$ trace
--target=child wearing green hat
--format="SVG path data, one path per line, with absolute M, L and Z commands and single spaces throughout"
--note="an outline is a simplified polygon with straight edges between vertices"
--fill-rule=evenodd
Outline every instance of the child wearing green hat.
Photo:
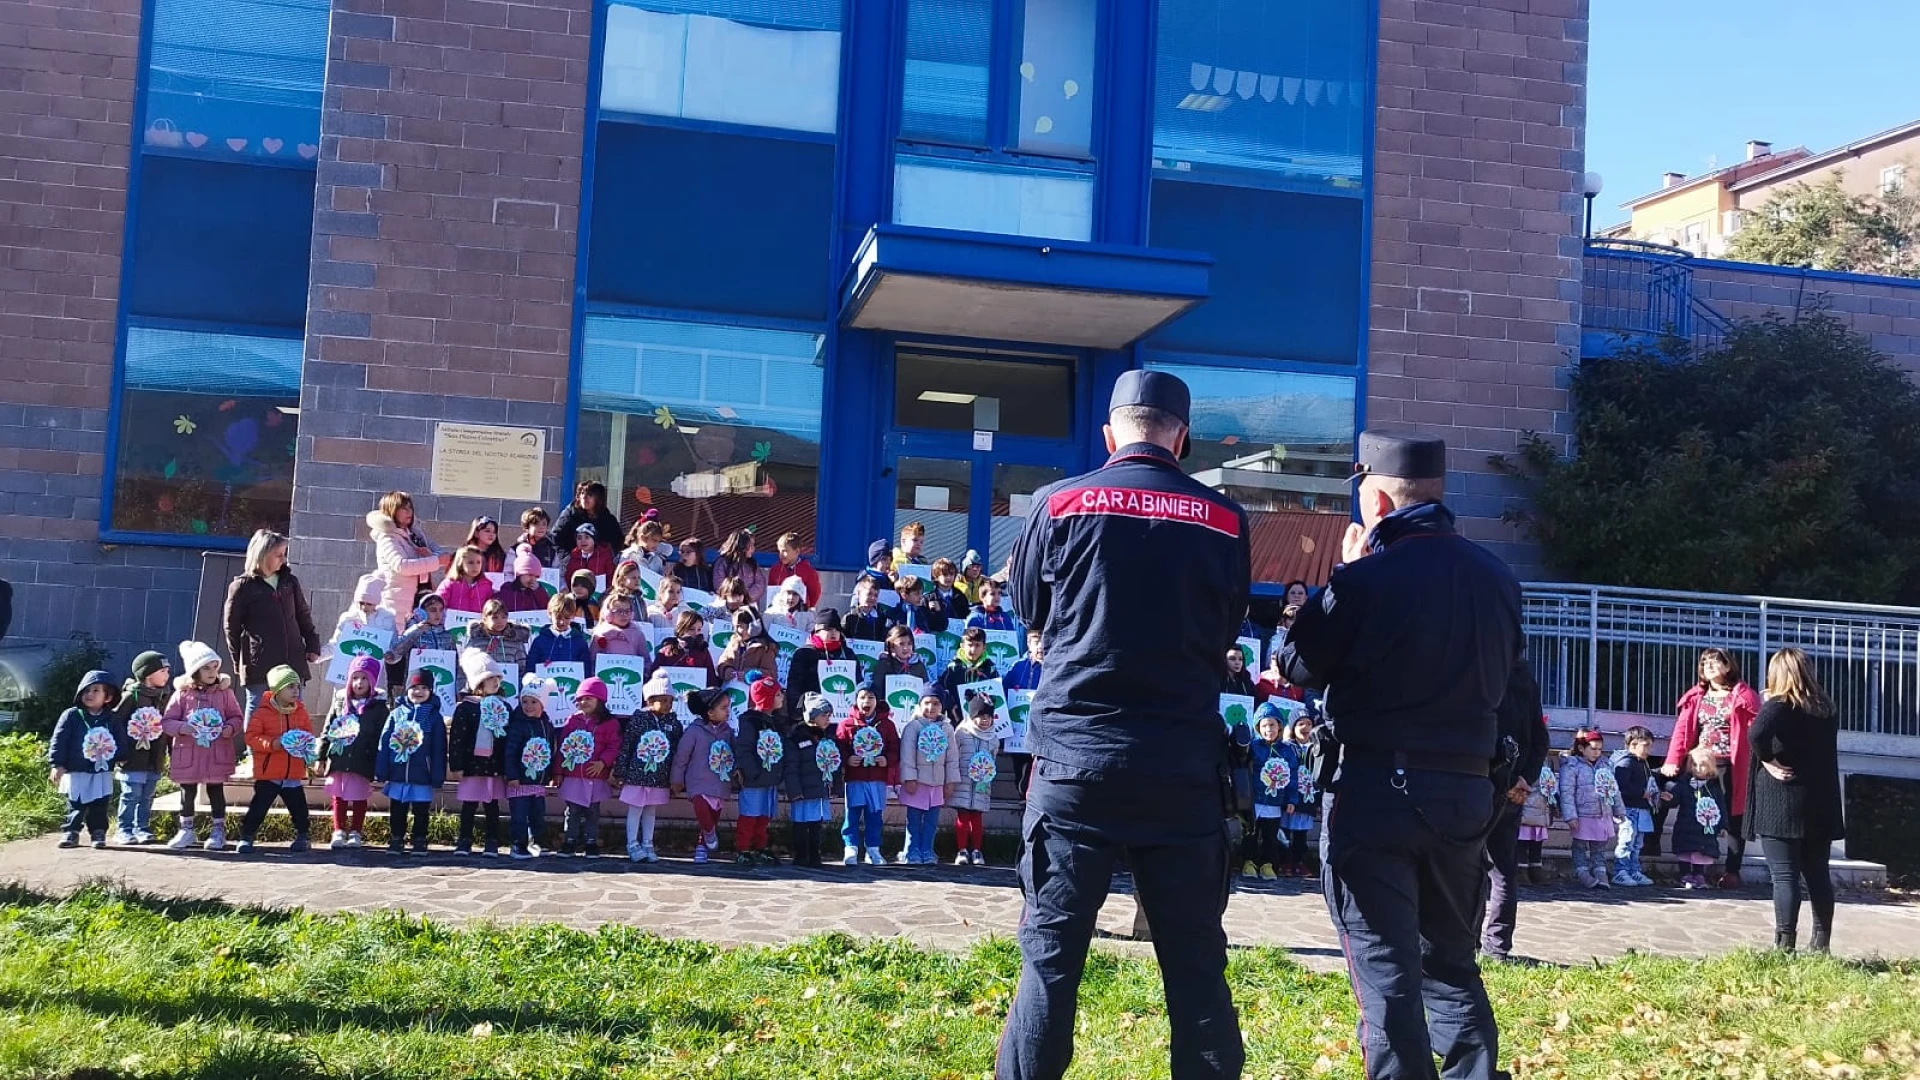
M 119 764 L 121 787 L 115 843 L 126 845 L 154 843 L 155 837 L 150 827 L 151 811 L 159 779 L 166 771 L 170 741 L 162 729 L 164 714 L 172 692 L 170 663 L 164 654 L 147 650 L 133 660 L 131 677 L 124 683 L 117 711 L 118 734 L 125 735 Z

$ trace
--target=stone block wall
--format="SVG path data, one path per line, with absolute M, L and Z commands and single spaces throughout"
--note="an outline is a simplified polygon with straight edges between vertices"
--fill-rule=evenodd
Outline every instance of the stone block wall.
M 0 0 L 0 574 L 15 590 L 14 621 L 2 648 L 10 650 L 59 642 L 77 630 L 91 633 L 109 646 L 119 664 L 150 644 L 169 649 L 189 632 L 201 555 L 188 549 L 107 546 L 98 542 L 141 14 L 140 0 Z
M 1690 261 L 1693 271 L 1693 294 L 1723 316 L 1736 320 L 1761 318 L 1773 313 L 1789 319 L 1820 304 L 1872 341 L 1875 348 L 1920 379 L 1920 280 L 1836 273 L 1715 260 Z
M 1431 433 L 1446 438 L 1452 451 L 1449 500 L 1461 514 L 1463 532 L 1498 549 L 1523 576 L 1535 572 L 1533 555 L 1517 532 L 1499 521 L 1513 494 L 1486 459 L 1515 449 L 1518 432 L 1528 429 L 1564 438 L 1566 370 L 1578 353 L 1588 5 L 1584 0 L 1382 0 L 1380 25 L 1367 404 L 1367 426 Z
M 490 423 L 545 428 L 549 442 L 542 505 L 557 510 L 561 471 L 591 18 L 591 0 L 334 0 L 324 100 L 293 514 L 294 552 L 317 612 L 337 612 L 355 577 L 373 566 L 363 518 L 383 492 L 397 487 L 413 493 L 422 527 L 442 544 L 457 543 L 476 514 L 494 515 L 511 541 L 523 504 L 492 500 L 433 498 L 427 489 L 435 421 Z

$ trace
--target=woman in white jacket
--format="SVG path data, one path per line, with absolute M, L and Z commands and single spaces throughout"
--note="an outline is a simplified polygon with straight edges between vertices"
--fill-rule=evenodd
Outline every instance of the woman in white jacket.
M 451 563 L 451 555 L 437 552 L 414 527 L 414 508 L 410 497 L 406 492 L 394 491 L 383 496 L 377 509 L 368 513 L 366 522 L 376 549 L 376 562 L 386 581 L 381 606 L 394 613 L 397 620 L 405 625 L 415 607 L 415 598 L 421 590 L 429 588 L 432 575 L 445 569 Z

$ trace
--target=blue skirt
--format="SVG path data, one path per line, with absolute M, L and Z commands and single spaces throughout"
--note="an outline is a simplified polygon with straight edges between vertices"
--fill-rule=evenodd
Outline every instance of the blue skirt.
M 1310 831 L 1313 827 L 1315 819 L 1311 814 L 1297 812 L 1282 815 L 1282 829 L 1293 832 L 1301 832 Z
M 433 796 L 433 788 L 425 784 L 388 783 L 385 788 L 385 793 L 390 802 L 400 802 L 412 804 L 431 803 Z
M 820 823 L 828 820 L 830 812 L 830 800 L 826 798 L 792 800 L 790 804 L 790 816 L 793 823 Z
M 848 781 L 845 785 L 845 795 L 846 805 L 849 810 L 858 807 L 875 812 L 883 811 L 886 803 L 886 783 L 882 781 L 870 780 L 866 781 Z
M 778 807 L 778 789 L 771 787 L 764 788 L 743 788 L 738 794 L 738 816 L 766 817 L 770 818 L 776 816 Z

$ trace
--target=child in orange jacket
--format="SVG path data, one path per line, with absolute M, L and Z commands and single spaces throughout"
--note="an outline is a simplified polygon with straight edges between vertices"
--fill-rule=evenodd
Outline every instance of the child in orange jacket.
M 254 794 L 242 823 L 241 838 L 235 852 L 242 855 L 253 851 L 255 834 L 277 797 L 286 805 L 295 832 L 289 851 L 297 854 L 310 848 L 308 810 L 303 788 L 309 766 L 317 755 L 318 745 L 311 719 L 300 698 L 301 679 L 289 666 L 281 665 L 268 672 L 268 694 L 261 699 L 246 724 L 245 737 L 254 762 Z

